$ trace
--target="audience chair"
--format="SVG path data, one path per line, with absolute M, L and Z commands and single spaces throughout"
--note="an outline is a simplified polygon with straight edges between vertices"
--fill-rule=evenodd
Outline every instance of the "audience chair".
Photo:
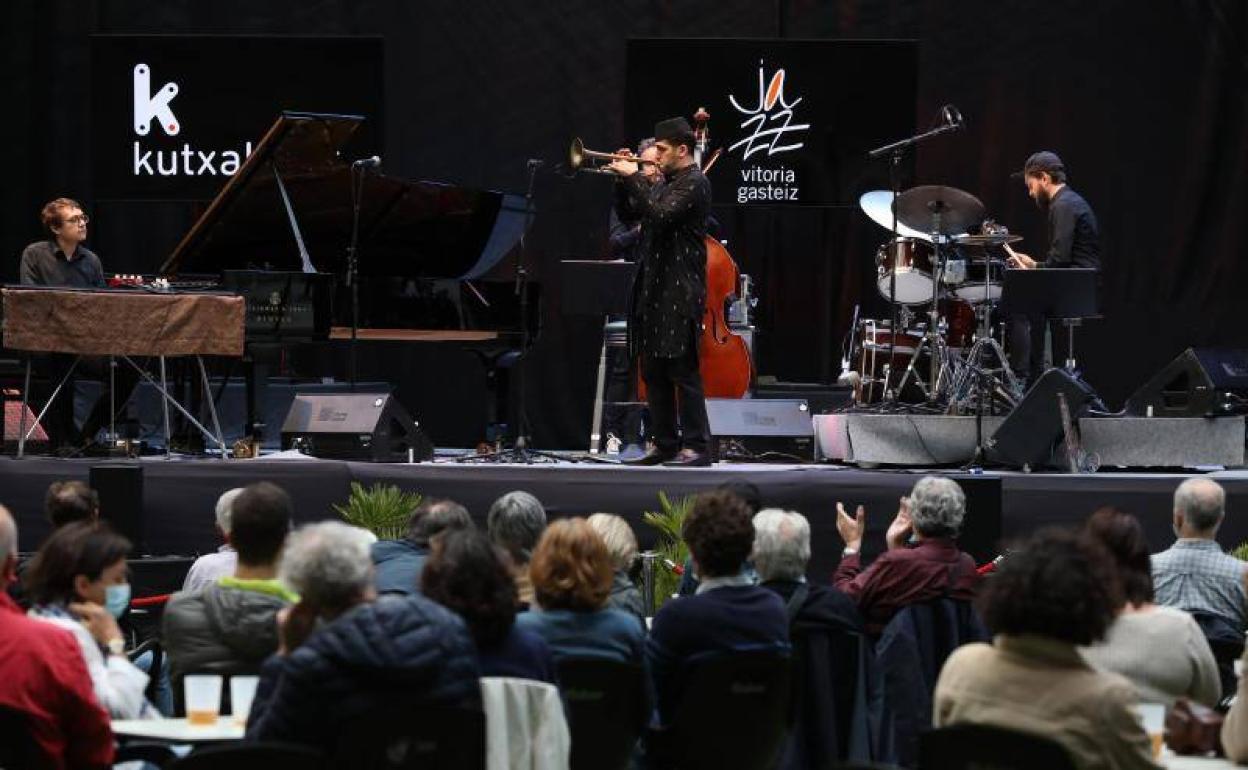
M 1076 770 L 1076 765 L 1064 747 L 1055 740 L 1037 734 L 989 725 L 961 724 L 924 732 L 919 739 L 919 770 Z
M 1235 694 L 1238 686 L 1238 680 L 1234 671 L 1234 663 L 1243 656 L 1245 647 L 1244 636 L 1227 620 L 1216 614 L 1197 611 L 1192 611 L 1191 615 L 1201 629 L 1209 645 L 1217 664 L 1222 689 L 1221 695 L 1224 700 Z
M 736 770 L 769 770 L 776 765 L 793 718 L 792 685 L 792 662 L 788 656 L 772 652 L 740 652 L 712 656 L 690 667 L 684 678 L 683 696 L 672 724 L 647 735 L 647 758 L 659 767 L 687 770 L 717 770 L 730 767 Z
M 347 722 L 339 733 L 331 765 L 338 770 L 420 769 L 425 770 L 482 770 L 485 766 L 485 717 L 483 711 L 467 708 L 430 706 L 417 708 L 398 706 L 368 713 Z
M 127 653 L 127 658 L 133 663 L 146 653 L 151 652 L 152 656 L 152 665 L 148 671 L 149 683 L 145 691 L 145 695 L 149 701 L 155 701 L 164 665 L 164 652 L 159 638 L 152 636 Z M 179 700 L 175 694 L 175 703 Z
M 870 641 L 861 634 L 818 628 L 800 628 L 791 631 L 793 652 L 795 721 L 779 766 L 780 770 L 828 770 L 847 760 L 863 760 L 880 758 L 880 750 L 872 739 L 871 704 L 879 700 L 881 686 L 874 673 L 874 654 Z
M 169 770 L 327 770 L 330 766 L 320 752 L 302 745 L 276 742 L 250 742 L 198 748 L 186 756 L 168 765 Z
M 558 662 L 558 677 L 566 708 L 572 738 L 570 770 L 622 770 L 628 767 L 651 710 L 643 669 L 638 665 L 598 659 L 582 659 L 568 658 Z

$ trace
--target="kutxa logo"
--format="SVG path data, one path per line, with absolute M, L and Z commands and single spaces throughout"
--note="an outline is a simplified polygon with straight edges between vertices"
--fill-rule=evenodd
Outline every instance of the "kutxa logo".
M 150 81 L 151 75 L 150 68 L 145 63 L 139 63 L 133 69 L 133 120 L 135 133 L 143 137 L 149 135 L 151 122 L 154 117 L 166 134 L 170 136 L 178 135 L 180 128 L 179 124 L 169 105 L 173 98 L 178 94 L 179 88 L 175 82 L 167 82 L 156 94 L 152 94 Z
M 729 147 L 730 152 L 743 148 L 742 158 L 747 159 L 756 153 L 765 151 L 768 157 L 802 148 L 805 143 L 792 141 L 795 135 L 811 128 L 809 123 L 794 124 L 794 108 L 804 100 L 800 96 L 790 101 L 786 100 L 784 89 L 786 73 L 783 68 L 778 68 L 767 84 L 764 65 L 759 62 L 757 102 L 753 107 L 743 106 L 733 94 L 728 96 L 733 107 L 745 116 L 739 127 L 752 132 Z

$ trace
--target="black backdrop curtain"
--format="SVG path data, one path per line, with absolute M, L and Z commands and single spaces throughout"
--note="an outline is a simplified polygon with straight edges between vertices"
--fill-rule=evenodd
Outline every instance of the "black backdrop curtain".
M 192 221 L 187 204 L 91 203 L 88 34 L 99 33 L 304 34 L 383 35 L 386 41 L 385 161 L 389 174 L 523 192 L 526 158 L 561 159 L 572 135 L 601 138 L 611 148 L 637 139 L 623 135 L 624 45 L 628 36 L 848 38 L 905 38 L 919 41 L 918 122 L 924 126 L 944 103 L 957 104 L 970 123 L 966 132 L 921 147 L 907 183 L 946 183 L 977 193 L 995 218 L 1023 235 L 1033 254 L 1043 248 L 1042 218 L 1010 175 L 1034 149 L 1055 149 L 1067 163 L 1072 185 L 1094 205 L 1105 244 L 1105 319 L 1084 329 L 1078 348 L 1088 378 L 1110 404 L 1119 404 L 1145 378 L 1188 345 L 1248 345 L 1240 303 L 1248 278 L 1248 252 L 1240 234 L 1248 207 L 1248 6 L 1240 0 L 1001 3 L 984 0 L 864 2 L 721 0 L 627 2 L 483 0 L 325 0 L 321 2 L 9 0 L 3 10 L 5 140 L 0 151 L 0 250 L 5 256 L 0 277 L 14 280 L 21 246 L 38 235 L 38 206 L 57 194 L 80 197 L 94 216 L 92 243 L 111 272 L 153 271 Z M 886 234 L 852 209 L 802 210 L 732 209 L 718 212 L 738 263 L 759 281 L 762 336 L 759 372 L 791 380 L 833 379 L 839 370 L 840 343 L 855 302 L 870 316 L 885 313 L 872 288 L 873 253 Z M 599 327 L 592 319 L 565 318 L 559 311 L 558 259 L 602 253 L 611 183 L 601 179 L 542 177 L 536 187 L 540 210 L 531 241 L 535 275 L 546 287 L 542 337 L 530 361 L 529 410 L 539 445 L 579 447 L 586 442 Z M 440 444 L 467 445 L 481 429 L 484 393 L 476 364 L 468 354 L 389 347 L 365 350 L 364 375 L 389 378 Z

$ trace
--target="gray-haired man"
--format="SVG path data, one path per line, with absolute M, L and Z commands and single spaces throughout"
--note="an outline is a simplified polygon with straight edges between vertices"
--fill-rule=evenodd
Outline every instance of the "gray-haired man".
M 1178 539 L 1170 548 L 1151 557 L 1156 603 L 1182 609 L 1189 612 L 1215 616 L 1227 624 L 1226 635 L 1237 635 L 1241 640 L 1248 624 L 1248 594 L 1245 587 L 1246 567 L 1244 562 L 1223 552 L 1215 537 L 1225 515 L 1225 492 L 1219 484 L 1211 479 L 1197 477 L 1184 480 L 1174 492 L 1173 527 Z

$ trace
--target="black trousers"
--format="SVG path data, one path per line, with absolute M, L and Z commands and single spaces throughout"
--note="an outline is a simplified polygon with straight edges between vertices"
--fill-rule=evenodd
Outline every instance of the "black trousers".
M 54 449 L 64 445 L 76 445 L 92 439 L 99 430 L 108 425 L 110 416 L 109 381 L 109 358 L 97 356 L 82 356 L 45 416 L 43 426 L 49 437 L 50 446 Z M 75 356 L 67 354 L 47 354 L 34 357 L 32 364 L 46 382 L 32 394 L 33 409 L 38 412 L 51 396 L 52 391 L 73 365 Z M 94 379 L 103 382 L 104 388 L 85 421 L 81 433 L 77 429 L 74 418 L 74 390 L 77 379 Z M 137 385 L 139 377 L 129 364 L 117 357 L 116 376 L 116 405 L 119 411 Z
M 1052 344 L 1052 362 L 1055 367 L 1063 367 L 1068 354 L 1067 328 L 1057 321 L 1046 322 L 1042 316 L 1015 315 L 1009 319 L 1009 355 L 1011 367 L 1017 376 L 1026 379 L 1029 384 L 1034 382 L 1045 372 L 1045 334 L 1046 326 L 1051 330 Z
M 698 363 L 696 344 L 691 344 L 686 355 L 674 358 L 653 357 L 643 352 L 641 365 L 647 391 L 651 438 L 660 452 L 674 454 L 683 447 L 701 453 L 707 452 L 710 444 L 710 432 L 702 381 Z M 680 431 L 676 428 L 678 410 Z

